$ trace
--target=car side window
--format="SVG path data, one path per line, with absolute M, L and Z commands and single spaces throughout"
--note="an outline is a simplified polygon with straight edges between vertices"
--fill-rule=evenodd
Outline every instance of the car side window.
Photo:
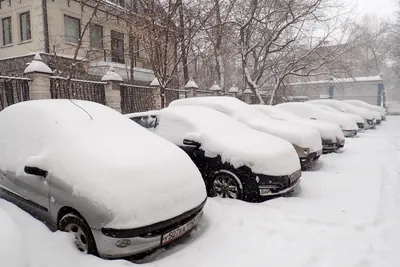
M 148 129 L 153 128 L 153 129 L 157 127 L 158 123 L 158 119 L 157 116 L 153 115 L 148 115 L 146 116 L 135 117 L 131 118 L 131 119 L 143 127 Z

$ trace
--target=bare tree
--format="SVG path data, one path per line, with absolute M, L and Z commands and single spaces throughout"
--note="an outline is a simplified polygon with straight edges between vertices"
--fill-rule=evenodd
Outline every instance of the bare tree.
M 316 56 L 317 48 L 327 45 L 329 39 L 335 31 L 335 29 L 330 29 L 322 34 L 319 38 L 306 38 L 306 34 L 312 34 L 313 27 L 319 26 L 318 23 L 325 23 L 333 19 L 337 19 L 336 15 L 327 16 L 327 10 L 338 5 L 333 5 L 327 0 L 307 0 L 303 1 L 293 0 L 286 1 L 278 0 L 251 0 L 248 4 L 241 7 L 244 11 L 237 16 L 237 22 L 239 29 L 239 47 L 242 60 L 243 73 L 247 84 L 257 97 L 260 103 L 264 103 L 259 91 L 260 87 L 267 81 L 274 77 L 274 89 L 270 102 L 273 101 L 273 96 L 281 84 L 283 79 L 290 75 L 306 69 L 306 66 L 313 62 L 307 62 Z M 321 68 L 322 63 L 310 68 L 301 75 L 310 75 Z M 328 61 L 332 60 L 329 56 L 325 56 Z
M 155 75 L 160 85 L 161 95 L 161 106 L 165 107 L 165 89 L 172 83 L 177 81 L 183 71 L 186 81 L 188 78 L 187 67 L 189 63 L 187 57 L 189 52 L 194 38 L 201 30 L 205 23 L 212 13 L 213 7 L 208 8 L 199 3 L 193 2 L 152 0 L 150 1 L 139 0 L 141 7 L 141 14 L 140 19 L 136 21 L 136 25 L 140 25 L 138 32 L 141 36 L 142 44 L 146 52 Z M 176 44 L 179 39 L 179 46 Z

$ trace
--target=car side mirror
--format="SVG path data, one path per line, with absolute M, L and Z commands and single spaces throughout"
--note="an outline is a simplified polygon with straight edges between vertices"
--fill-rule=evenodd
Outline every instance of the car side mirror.
M 26 174 L 42 177 L 44 178 L 47 177 L 48 173 L 48 171 L 41 169 L 37 167 L 27 166 L 25 166 L 24 170 Z
M 309 118 L 312 120 L 316 120 L 316 118 L 314 117 Z
M 186 139 L 184 139 L 183 142 L 184 145 L 191 146 L 198 148 L 200 148 L 201 144 L 198 142 L 192 140 Z

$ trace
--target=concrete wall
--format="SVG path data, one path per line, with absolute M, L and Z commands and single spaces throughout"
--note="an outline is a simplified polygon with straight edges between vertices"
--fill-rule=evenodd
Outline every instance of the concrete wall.
M 356 99 L 361 100 L 377 106 L 379 99 L 384 100 L 378 96 L 379 84 L 383 84 L 383 81 L 366 81 L 364 82 L 355 82 L 333 83 L 315 83 L 296 85 L 292 85 L 291 88 L 293 96 L 306 96 L 310 99 L 326 98 L 329 97 L 335 99 L 341 100 Z

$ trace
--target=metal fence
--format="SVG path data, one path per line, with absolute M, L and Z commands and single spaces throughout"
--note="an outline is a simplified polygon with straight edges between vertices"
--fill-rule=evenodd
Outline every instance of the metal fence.
M 29 83 L 30 79 L 28 78 L 2 76 L 0 76 L 0 111 L 6 107 L 19 102 L 26 101 L 30 99 L 29 94 Z
M 165 103 L 167 107 L 172 101 L 179 99 L 188 97 L 187 96 L 187 90 L 177 89 L 172 89 L 166 88 L 165 91 Z
M 209 90 L 201 90 L 197 89 L 196 92 L 196 96 L 199 97 L 212 96 L 213 94 L 213 92 Z
M 50 76 L 50 91 L 52 99 L 73 99 L 86 100 L 96 102 L 102 104 L 106 104 L 105 88 L 106 82 L 93 81 L 73 79 L 69 79 L 61 77 L 55 76 Z
M 121 110 L 123 114 L 138 112 L 148 111 L 149 110 L 156 109 L 155 96 L 155 88 L 151 87 L 134 85 L 128 84 L 120 84 L 121 104 Z

